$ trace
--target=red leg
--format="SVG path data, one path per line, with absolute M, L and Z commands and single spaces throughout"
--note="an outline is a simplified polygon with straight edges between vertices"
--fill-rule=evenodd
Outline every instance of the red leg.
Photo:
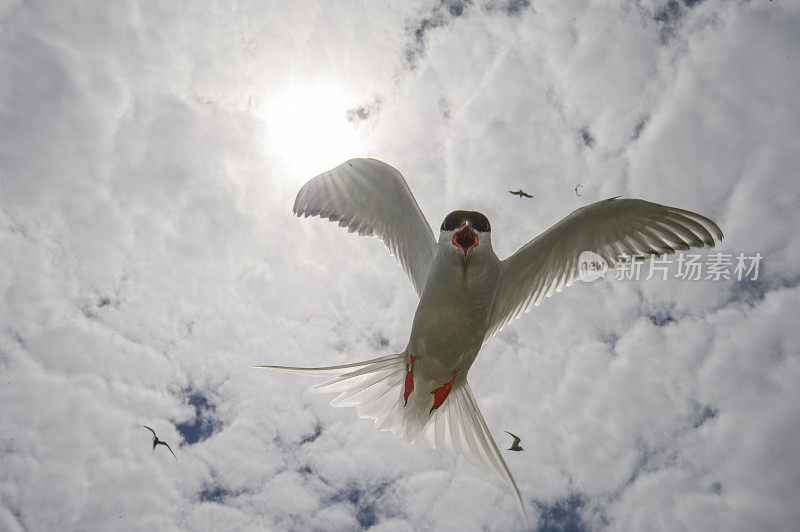
M 450 381 L 442 386 L 432 391 L 431 393 L 434 397 L 434 403 L 429 413 L 431 413 L 442 405 L 449 394 L 454 380 L 461 371 L 456 371 Z
M 404 406 L 408 405 L 407 404 L 408 398 L 413 391 L 414 387 L 413 374 L 413 368 L 414 358 L 413 353 L 410 357 L 410 362 L 407 367 L 407 372 L 405 377 L 404 396 Z

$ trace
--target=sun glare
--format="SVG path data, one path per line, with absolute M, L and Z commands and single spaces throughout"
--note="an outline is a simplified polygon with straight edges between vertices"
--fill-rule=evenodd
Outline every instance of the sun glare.
M 290 91 L 270 101 L 265 110 L 264 117 L 268 133 L 269 150 L 284 160 L 287 165 L 299 178 L 304 180 L 324 171 L 334 167 L 349 158 L 359 156 L 360 135 L 357 129 L 346 120 L 346 110 L 354 105 L 342 95 L 333 90 L 313 89 L 304 89 Z

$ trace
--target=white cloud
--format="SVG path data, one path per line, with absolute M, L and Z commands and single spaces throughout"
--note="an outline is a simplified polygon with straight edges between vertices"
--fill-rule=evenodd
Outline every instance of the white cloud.
M 477 208 L 492 220 L 494 248 L 502 258 L 580 205 L 617 194 L 640 197 L 701 212 L 718 221 L 727 235 L 719 251 L 764 255 L 759 282 L 650 281 L 578 283 L 515 322 L 486 345 L 469 377 L 485 418 L 502 447 L 506 429 L 521 435 L 526 452 L 507 455 L 533 523 L 620 529 L 793 530 L 800 521 L 792 496 L 797 490 L 797 359 L 798 170 L 798 8 L 782 2 L 651 2 L 586 5 L 566 2 L 409 3 L 241 3 L 224 7 L 90 3 L 64 6 L 11 3 L 0 9 L 0 334 L 0 529 L 341 529 L 414 530 L 458 527 L 508 530 L 522 527 L 510 492 L 489 474 L 424 446 L 410 446 L 305 389 L 315 380 L 254 370 L 257 363 L 326 364 L 352 362 L 404 349 L 417 299 L 401 270 L 376 239 L 354 238 L 327 221 L 294 219 L 291 201 L 309 174 L 354 155 L 311 145 L 301 166 L 277 140 L 283 132 L 268 111 L 299 87 L 331 91 L 356 147 L 401 169 L 433 227 L 454 208 Z M 191 445 L 183 444 L 178 425 L 195 421 L 187 389 L 215 405 L 204 411 L 219 429 Z M 147 424 L 173 447 L 177 462 L 161 447 L 151 454 Z M 371 112 L 353 127 L 345 113 L 361 105 Z M 519 186 L 537 196 L 524 202 L 506 193 Z

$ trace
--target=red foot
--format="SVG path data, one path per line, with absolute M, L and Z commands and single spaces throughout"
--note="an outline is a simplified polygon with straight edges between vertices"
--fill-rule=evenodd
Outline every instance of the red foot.
M 442 386 L 432 391 L 431 393 L 434 397 L 434 403 L 429 413 L 431 413 L 442 405 L 449 394 L 454 380 L 461 371 L 456 371 L 450 381 Z
M 404 397 L 404 406 L 408 405 L 407 404 L 408 398 L 413 391 L 414 387 L 413 374 L 413 368 L 414 358 L 413 353 L 410 357 L 410 361 L 405 378 Z

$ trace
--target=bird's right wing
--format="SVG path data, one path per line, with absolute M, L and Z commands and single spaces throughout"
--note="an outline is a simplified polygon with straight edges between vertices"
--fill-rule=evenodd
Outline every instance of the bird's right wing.
M 351 232 L 379 237 L 397 259 L 414 286 L 418 296 L 422 293 L 436 245 L 436 241 L 430 227 L 400 172 L 391 166 L 375 159 L 352 159 L 329 171 L 317 176 L 305 184 L 297 194 L 293 209 L 297 216 L 317 216 L 334 221 Z
M 552 227 L 522 247 L 502 262 L 501 276 L 490 317 L 486 340 L 519 314 L 540 303 L 543 298 L 572 284 L 579 276 L 579 256 L 584 251 L 591 251 L 602 257 L 610 268 L 614 267 L 623 255 L 641 258 L 651 254 L 669 254 L 681 249 L 715 245 L 715 239 L 723 239 L 723 233 L 713 221 L 697 213 L 636 199 L 624 199 L 610 198 L 576 210 Z

